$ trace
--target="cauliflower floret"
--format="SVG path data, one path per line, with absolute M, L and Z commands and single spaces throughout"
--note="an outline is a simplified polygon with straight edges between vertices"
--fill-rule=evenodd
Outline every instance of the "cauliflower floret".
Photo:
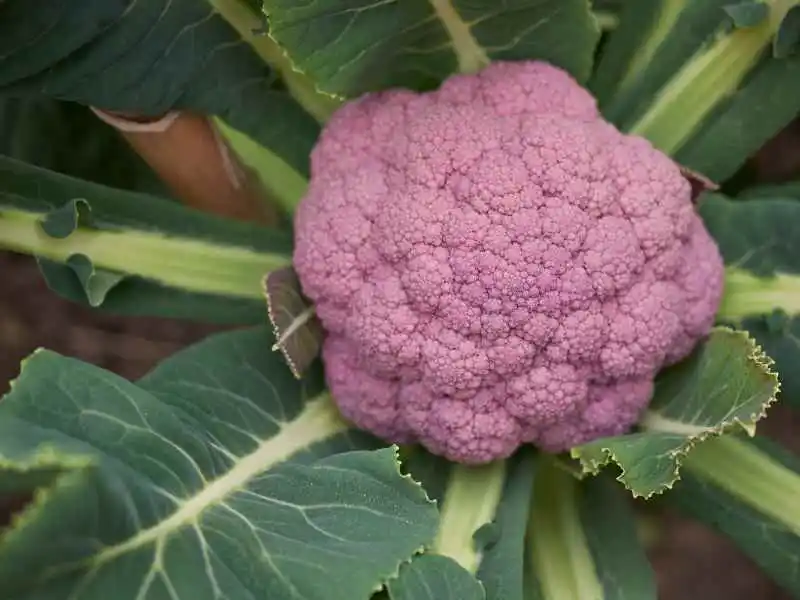
M 342 414 L 356 425 L 394 443 L 419 442 L 431 451 L 457 462 L 480 463 L 506 457 L 524 443 L 552 452 L 629 430 L 651 398 L 655 373 L 686 356 L 711 327 L 722 294 L 723 266 L 720 254 L 692 206 L 691 187 L 675 163 L 640 137 L 624 135 L 600 117 L 593 98 L 565 72 L 543 62 L 500 62 L 475 75 L 454 76 L 435 91 L 419 95 L 402 89 L 370 94 L 343 106 L 328 123 L 313 153 L 310 187 L 296 213 L 294 267 L 328 334 L 322 351 L 329 386 Z

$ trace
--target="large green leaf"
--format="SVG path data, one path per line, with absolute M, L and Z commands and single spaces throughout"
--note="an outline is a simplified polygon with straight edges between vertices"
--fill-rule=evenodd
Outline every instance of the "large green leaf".
M 603 600 L 657 600 L 657 591 L 655 577 L 652 567 L 647 559 L 639 539 L 630 498 L 608 475 L 586 480 L 579 501 L 579 508 L 585 534 L 604 593 Z
M 800 60 L 797 56 L 779 59 L 769 53 L 770 43 L 792 1 L 769 0 L 761 6 L 765 18 L 746 27 L 735 27 L 730 0 L 695 2 L 688 0 L 655 0 L 651 2 L 628 2 L 621 15 L 619 26 L 610 34 L 590 84 L 599 101 L 603 114 L 621 128 L 644 136 L 683 165 L 717 181 L 727 179 L 759 148 L 793 119 L 800 109 Z M 743 24 L 741 13 L 737 21 Z
M 719 448 L 705 456 L 698 454 L 686 462 L 682 479 L 663 499 L 692 518 L 700 520 L 727 536 L 763 570 L 795 597 L 800 596 L 800 505 L 797 501 L 800 490 L 800 459 L 767 439 L 757 438 L 752 440 L 734 439 L 720 440 Z
M 800 54 L 779 60 L 768 56 L 754 70 L 746 82 L 714 111 L 688 143 L 676 155 L 676 160 L 683 165 L 700 172 L 715 181 L 724 181 L 733 175 L 746 161 L 796 117 L 800 111 Z
M 709 0 L 702 2 L 687 0 L 653 0 L 649 2 L 626 2 L 621 12 L 619 25 L 609 37 L 591 80 L 590 87 L 597 96 L 604 116 L 622 128 L 627 128 L 645 111 L 659 91 L 702 46 L 728 18 L 722 7 L 732 0 Z
M 640 423 L 639 431 L 625 435 L 597 440 L 572 449 L 572 455 L 579 459 L 585 472 L 596 473 L 612 460 L 621 470 L 618 480 L 636 496 L 648 497 L 671 488 L 679 476 L 679 470 L 684 457 L 698 444 L 732 430 L 754 431 L 756 422 L 763 417 L 768 406 L 773 403 L 779 386 L 777 376 L 770 369 L 771 361 L 745 332 L 716 328 L 705 343 L 700 344 L 689 358 L 663 371 L 656 380 L 654 396 L 649 409 Z
M 278 355 L 265 351 L 275 341 L 266 327 L 215 336 L 171 358 L 135 384 L 93 366 L 43 350 L 30 357 L 0 408 L 0 480 L 28 475 L 28 484 L 40 486 L 35 500 L 0 539 L 0 590 L 17 600 L 89 600 L 113 597 L 122 600 L 296 598 L 300 600 L 365 600 L 436 534 L 437 511 L 416 483 L 400 474 L 394 448 L 377 449 L 370 437 L 350 433 L 321 387 L 321 374 L 298 383 Z
M 430 554 L 426 554 L 414 558 L 411 562 L 402 566 L 397 579 L 391 580 L 388 585 L 388 593 L 391 600 L 485 600 L 486 596 L 481 584 L 468 572 L 451 559 L 447 557 Z
M 156 115 L 172 109 L 184 109 L 206 114 L 215 114 L 253 138 L 299 172 L 307 175 L 309 153 L 319 131 L 317 121 L 290 96 L 276 73 L 265 64 L 232 26 L 217 14 L 216 9 L 238 15 L 248 7 L 237 0 L 214 1 L 186 0 L 147 2 L 124 0 L 68 3 L 49 0 L 4 0 L 0 5 L 0 91 L 10 95 L 29 97 L 47 96 L 106 109 Z M 257 14 L 251 12 L 254 26 L 258 25 Z
M 728 267 L 725 294 L 718 315 L 719 319 L 745 329 L 750 332 L 776 362 L 781 381 L 781 398 L 796 404 L 800 402 L 800 374 L 795 367 L 800 361 L 800 204 L 796 199 L 794 187 L 772 186 L 750 191 L 743 200 L 730 199 L 718 194 L 709 194 L 701 203 L 699 209 L 707 228 L 715 239 Z
M 146 163 L 140 158 L 114 129 L 101 121 L 86 107 L 73 103 L 44 98 L 0 98 L 0 154 L 72 176 L 119 188 L 166 195 L 170 195 Z
M 562 67 L 582 81 L 588 76 L 593 62 L 593 53 L 600 32 L 591 13 L 588 0 L 510 0 L 500 3 L 489 0 L 407 0 L 403 2 L 383 2 L 371 0 L 317 0 L 299 3 L 294 0 L 264 0 L 264 9 L 268 16 L 270 35 L 285 49 L 297 68 L 311 76 L 324 91 L 350 97 L 369 91 L 401 86 L 419 90 L 431 88 L 456 71 L 473 72 L 493 60 L 545 60 Z
M 527 599 L 532 600 L 560 600 L 568 598 L 590 598 L 598 600 L 653 600 L 657 597 L 654 577 L 638 540 L 630 504 L 622 489 L 604 476 L 581 483 L 551 460 L 544 461 L 538 470 L 528 528 L 530 566 L 527 583 Z
M 263 323 L 266 313 L 260 282 L 268 271 L 291 263 L 292 233 L 209 215 L 160 198 L 102 186 L 35 167 L 0 156 L 0 247 L 37 255 L 43 259 L 43 270 L 50 286 L 69 299 L 118 313 L 154 315 L 229 323 Z M 84 274 L 94 268 L 130 276 L 96 296 Z M 50 237 L 40 228 L 39 221 L 50 214 Z M 64 266 L 72 257 L 86 257 L 78 265 Z

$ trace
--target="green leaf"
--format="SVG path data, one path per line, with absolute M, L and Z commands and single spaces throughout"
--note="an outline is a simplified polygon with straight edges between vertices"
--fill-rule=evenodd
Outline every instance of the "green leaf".
M 653 0 L 646 2 L 625 2 L 619 10 L 618 24 L 603 46 L 588 85 L 590 90 L 596 98 L 601 111 L 608 117 L 618 120 L 619 116 L 614 109 L 614 103 L 622 102 L 620 96 L 633 84 L 634 80 L 647 74 L 658 48 L 671 31 L 675 21 L 687 4 L 682 0 Z M 661 61 L 667 57 L 660 56 Z M 628 101 L 633 102 L 632 96 Z
M 655 2 L 630 2 L 622 15 L 619 27 L 612 33 L 598 65 L 591 87 L 599 96 L 602 113 L 621 129 L 647 138 L 658 148 L 676 158 L 677 162 L 719 182 L 728 178 L 762 145 L 792 120 L 800 107 L 800 96 L 789 91 L 800 77 L 796 64 L 779 64 L 765 51 L 795 0 L 769 0 L 764 4 L 768 16 L 759 24 L 744 28 L 731 28 L 727 11 L 732 9 L 728 0 L 693 2 L 686 0 L 659 0 Z
M 240 14 L 245 5 L 236 0 L 211 1 L 175 0 L 169 4 L 145 2 L 57 3 L 38 0 L 32 5 L 29 0 L 6 0 L 0 4 L 0 55 L 4 58 L 0 71 L 0 93 L 20 97 L 50 97 L 114 111 L 158 115 L 174 109 L 217 115 L 277 155 L 300 174 L 307 175 L 309 154 L 320 128 L 316 120 L 287 91 L 275 71 L 263 62 L 250 44 L 216 12 Z M 258 23 L 258 14 L 248 10 L 254 25 Z
M 781 21 L 795 0 L 770 0 L 768 18 L 760 25 L 748 28 L 733 29 L 719 33 L 684 64 L 658 92 L 651 104 L 626 127 L 630 132 L 645 137 L 661 150 L 673 155 L 687 145 L 714 113 L 720 109 L 741 86 L 759 63 L 769 59 L 764 52 L 775 34 Z M 762 91 L 777 94 L 777 89 Z
M 57 479 L 39 490 L 36 500 L 0 538 L 0 589 L 19 600 L 50 598 L 145 600 L 161 598 L 296 598 L 304 600 L 365 600 L 420 548 L 432 542 L 437 522 L 436 510 L 417 483 L 399 473 L 395 448 L 372 450 L 374 444 L 351 435 L 322 388 L 320 377 L 298 383 L 277 355 L 262 350 L 273 341 L 266 327 L 217 335 L 173 357 L 135 384 L 93 366 L 43 350 L 28 358 L 10 393 L 0 402 L 0 481 L 9 472 L 59 469 Z
M 273 326 L 276 342 L 272 349 L 281 351 L 287 363 L 296 377 L 299 379 L 319 354 L 324 336 L 324 330 L 314 311 L 314 307 L 303 295 L 298 277 L 292 267 L 286 267 L 269 272 L 264 279 L 264 291 L 267 302 L 269 319 Z
M 746 81 L 710 115 L 696 133 L 675 155 L 677 161 L 696 170 L 717 181 L 723 181 L 734 175 L 750 157 L 791 122 L 800 111 L 800 55 L 781 60 L 765 59 L 753 69 Z
M 723 7 L 725 11 L 730 17 L 736 27 L 752 27 L 761 24 L 769 15 L 769 6 L 765 3 L 759 0 L 747 0 L 733 4 L 730 4 Z
M 800 51 L 800 6 L 793 6 L 785 16 L 782 21 L 773 41 L 773 54 L 777 59 L 785 58 Z
M 595 563 L 595 567 L 604 592 L 603 600 L 656 600 L 658 596 L 655 575 L 639 540 L 633 509 L 628 496 L 609 476 L 602 475 L 586 480 L 582 485 L 583 489 L 579 501 L 580 513 L 587 542 Z
M 487 600 L 524 600 L 525 540 L 526 523 L 530 509 L 534 478 L 538 462 L 533 448 L 523 448 L 508 460 L 508 471 L 504 490 L 496 511 L 491 530 L 483 531 L 483 540 L 480 535 L 476 542 L 482 549 L 483 556 L 476 575 L 485 588 Z
M 90 259 L 82 254 L 73 254 L 66 259 L 63 267 L 57 263 L 50 262 L 52 269 L 65 268 L 71 269 L 77 279 L 86 301 L 92 307 L 100 306 L 104 301 L 110 290 L 124 279 L 124 275 L 109 271 L 96 269 Z M 41 221 L 41 228 L 48 236 L 59 239 L 65 239 L 82 226 L 91 229 L 91 219 L 90 208 L 86 200 L 73 200 L 63 206 L 46 214 Z
M 102 122 L 87 108 L 74 103 L 58 101 L 48 98 L 4 98 L 0 99 L 0 154 L 55 171 L 119 188 L 170 196 L 169 192 L 146 163 L 113 128 Z
M 800 224 L 800 204 L 793 198 L 785 196 L 761 197 L 744 200 L 731 199 L 720 194 L 710 193 L 704 197 L 698 208 L 706 228 L 715 240 L 727 267 L 747 272 L 764 277 L 800 273 Z M 731 311 L 725 304 L 731 301 L 727 294 L 723 306 L 720 310 L 721 315 L 732 316 Z M 773 309 L 781 305 L 770 305 L 767 312 Z
M 757 421 L 763 417 L 768 406 L 774 402 L 779 387 L 777 375 L 770 370 L 771 361 L 745 332 L 716 327 L 705 342 L 700 344 L 688 359 L 661 372 L 656 381 L 654 396 L 649 409 L 640 423 L 640 431 L 625 435 L 597 440 L 573 449 L 572 456 L 579 459 L 585 473 L 595 474 L 612 460 L 622 472 L 617 479 L 635 496 L 647 498 L 671 488 L 679 476 L 679 471 L 684 458 L 697 444 L 735 429 L 753 432 Z
M 532 600 L 559 600 L 569 598 L 581 598 L 603 600 L 654 600 L 657 596 L 653 574 L 637 538 L 629 499 L 619 487 L 603 476 L 596 479 L 580 482 L 550 459 L 541 462 L 534 485 L 534 496 L 528 527 L 530 569 L 527 582 L 528 598 Z
M 476 537 L 485 539 L 485 527 L 493 521 L 505 487 L 507 464 L 504 459 L 491 463 L 476 466 L 456 464 L 452 466 L 441 506 L 439 528 L 432 552 L 451 558 L 470 573 L 476 573 L 482 559 L 482 549 L 477 542 Z
M 111 290 L 124 279 L 125 275 L 100 269 L 96 269 L 89 258 L 81 254 L 75 254 L 66 259 L 65 265 L 73 270 L 85 294 L 87 303 L 94 308 L 101 305 Z
M 731 0 L 707 0 L 703 2 L 688 0 L 653 0 L 646 2 L 626 2 L 622 9 L 619 25 L 610 36 L 599 60 L 590 87 L 598 97 L 604 116 L 623 129 L 628 129 L 651 105 L 659 92 L 702 47 L 713 33 L 721 27 L 727 17 L 722 8 Z
M 692 455 L 686 464 L 682 479 L 665 498 L 666 502 L 692 518 L 702 521 L 728 537 L 766 573 L 793 595 L 800 595 L 800 570 L 797 558 L 800 554 L 800 513 L 796 499 L 800 493 L 800 462 L 797 457 L 769 440 L 758 437 L 752 440 L 736 439 L 726 436 L 703 449 L 712 451 L 702 454 Z
M 452 559 L 437 555 L 425 554 L 414 558 L 410 563 L 401 566 L 398 578 L 392 580 L 387 584 L 389 596 L 392 600 L 485 600 L 486 596 L 481 584 L 468 572 Z
M 499 4 L 489 0 L 408 0 L 402 3 L 354 0 L 345 4 L 335 0 L 300 3 L 293 0 L 264 0 L 264 8 L 269 20 L 269 35 L 285 49 L 297 68 L 311 76 L 323 91 L 353 98 L 365 92 L 397 87 L 419 90 L 432 88 L 454 72 L 475 72 L 493 60 L 545 60 L 566 69 L 581 81 L 589 75 L 599 31 L 586 0 L 512 0 Z
M 154 315 L 232 323 L 262 323 L 265 313 L 260 281 L 268 271 L 291 263 L 291 233 L 206 214 L 163 199 L 89 183 L 0 156 L 0 247 L 38 256 L 49 285 L 64 297 L 86 304 L 101 300 L 100 308 L 118 313 Z M 91 212 L 91 228 L 78 221 L 77 206 Z M 67 238 L 50 238 L 40 227 L 43 218 L 51 232 Z M 131 276 L 115 284 L 107 272 Z M 78 279 L 72 267 L 62 265 L 71 260 L 79 265 Z
M 416 447 L 403 464 L 412 477 L 422 485 L 429 497 L 439 502 L 442 516 L 437 543 L 432 551 L 446 552 L 455 549 L 449 556 L 463 566 L 475 567 L 474 558 L 478 558 L 477 577 L 483 585 L 487 600 L 523 600 L 525 537 L 527 519 L 530 508 L 532 485 L 538 462 L 535 450 L 531 447 L 524 447 L 507 460 L 505 465 L 499 464 L 477 469 L 461 467 Z M 446 544 L 441 543 L 446 534 L 450 538 Z
M 781 379 L 781 398 L 796 404 L 800 401 L 800 374 L 794 365 L 800 364 L 800 239 L 797 232 L 800 221 L 800 203 L 791 195 L 795 190 L 791 187 L 770 186 L 751 190 L 744 195 L 745 200 L 731 199 L 718 194 L 708 194 L 698 208 L 707 228 L 716 241 L 727 266 L 725 291 L 717 319 L 747 330 L 774 360 Z

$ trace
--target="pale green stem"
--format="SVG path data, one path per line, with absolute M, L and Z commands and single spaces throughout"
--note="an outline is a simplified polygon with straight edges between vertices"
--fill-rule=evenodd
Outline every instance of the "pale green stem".
M 761 57 L 764 50 L 769 44 L 784 16 L 799 0 L 765 0 L 769 7 L 769 16 L 762 24 L 747 28 L 737 28 L 719 37 L 708 46 L 701 49 L 662 89 L 646 113 L 630 128 L 630 132 L 645 137 L 666 154 L 675 154 L 699 128 L 704 120 L 718 105 L 735 91 Z
M 341 104 L 341 100 L 320 92 L 311 78 L 296 70 L 281 48 L 267 35 L 256 33 L 263 28 L 262 18 L 241 0 L 207 0 L 211 5 L 239 34 L 267 64 L 278 71 L 291 94 L 303 108 L 323 124 Z
M 262 185 L 270 198 L 274 198 L 288 214 L 292 214 L 305 193 L 308 185 L 308 180 L 276 155 L 259 144 L 243 133 L 231 127 L 219 118 L 215 118 L 213 122 L 230 147 L 243 163 L 257 174 Z
M 748 316 L 768 314 L 780 308 L 789 314 L 800 314 L 800 276 L 778 273 L 769 277 L 759 277 L 747 271 L 734 267 L 726 268 L 724 295 L 717 314 L 718 319 L 738 322 Z
M 596 572 L 595 566 L 582 525 L 578 504 L 578 482 L 573 476 L 554 465 L 550 460 L 541 460 L 534 484 L 533 501 L 528 527 L 529 549 L 534 576 L 541 589 L 544 600 L 563 600 L 568 599 L 603 600 L 604 592 Z
M 469 572 L 475 573 L 480 563 L 481 553 L 476 549 L 473 537 L 476 531 L 493 520 L 503 492 L 507 468 L 506 461 L 497 461 L 486 465 L 470 466 L 457 464 L 453 466 L 440 515 L 440 526 L 433 548 L 433 552 L 453 559 Z
M 593 14 L 596 21 L 601 30 L 606 31 L 610 31 L 616 29 L 619 24 L 619 19 L 617 15 L 611 12 L 601 11 L 595 11 Z
M 441 21 L 451 40 L 453 50 L 457 58 L 459 72 L 468 74 L 477 72 L 489 64 L 490 60 L 486 52 L 479 44 L 472 34 L 469 26 L 461 17 L 455 8 L 451 0 L 430 0 L 437 17 Z
M 59 262 L 64 262 L 76 253 L 87 256 L 97 268 L 138 276 L 191 292 L 223 295 L 263 300 L 261 282 L 266 272 L 291 264 L 291 255 L 264 253 L 242 247 L 221 245 L 199 240 L 177 237 L 169 237 L 156 233 L 133 230 L 110 231 L 79 228 L 63 239 L 50 238 L 41 228 L 39 214 L 20 211 L 0 211 L 0 248 L 37 256 Z
M 796 535 L 800 535 L 800 476 L 784 466 L 754 445 L 731 436 L 723 436 L 705 442 L 694 448 L 684 459 L 684 467 L 702 479 L 709 481 L 751 507 L 779 522 Z

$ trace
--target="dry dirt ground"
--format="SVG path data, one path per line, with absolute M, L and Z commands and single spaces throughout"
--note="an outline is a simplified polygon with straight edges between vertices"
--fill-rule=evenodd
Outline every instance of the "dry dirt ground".
M 43 346 L 61 353 L 79 358 L 131 378 L 139 377 L 162 358 L 214 331 L 214 327 L 149 318 L 117 318 L 96 313 L 61 300 L 47 289 L 31 259 L 0 252 L 0 271 L 3 283 L 0 294 L 0 392 L 6 392 L 8 381 L 16 377 L 21 360 L 37 347 Z M 660 598 L 667 600 L 782 600 L 790 598 L 765 579 L 749 560 L 727 541 L 705 527 L 673 515 L 666 515 L 660 536 L 649 552 L 659 578 Z M 746 171 L 757 174 L 760 180 L 776 181 L 800 176 L 800 120 L 771 143 L 748 166 Z M 800 453 L 800 414 L 776 407 L 765 425 L 777 437 Z

